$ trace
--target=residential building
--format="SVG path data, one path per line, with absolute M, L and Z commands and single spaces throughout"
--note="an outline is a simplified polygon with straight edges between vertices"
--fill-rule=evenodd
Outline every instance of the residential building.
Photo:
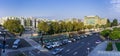
M 76 18 L 70 18 L 68 19 L 64 19 L 65 22 L 73 22 L 71 23 L 76 22 L 81 22 L 81 20 Z

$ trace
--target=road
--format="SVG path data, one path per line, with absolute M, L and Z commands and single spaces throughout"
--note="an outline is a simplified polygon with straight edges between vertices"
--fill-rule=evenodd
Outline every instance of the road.
M 102 41 L 99 36 L 99 34 L 96 35 L 96 34 L 93 35 L 86 38 L 73 43 L 68 44 L 62 47 L 65 49 L 59 54 L 55 56 L 87 56 L 90 51 L 93 50 L 93 47 L 94 49 L 96 45 L 99 45 L 95 43 L 97 40 L 101 40 Z M 88 50 L 89 47 L 89 52 Z

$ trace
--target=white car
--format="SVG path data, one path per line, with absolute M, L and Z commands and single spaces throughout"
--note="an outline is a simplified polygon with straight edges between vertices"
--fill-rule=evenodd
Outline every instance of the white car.
M 97 44 L 101 43 L 101 41 L 97 40 L 99 41 L 94 42 Z
M 45 46 L 49 49 L 53 47 L 50 45 Z
M 16 39 L 13 44 L 12 48 L 18 48 L 19 47 L 20 39 Z
M 87 35 L 84 35 L 84 37 L 87 37 Z
M 68 42 L 70 43 L 73 42 L 69 40 Z
M 54 44 L 51 45 L 53 48 L 57 46 Z
M 59 53 L 64 49 L 62 48 L 57 48 L 53 50 L 52 53 L 54 55 L 55 55 Z

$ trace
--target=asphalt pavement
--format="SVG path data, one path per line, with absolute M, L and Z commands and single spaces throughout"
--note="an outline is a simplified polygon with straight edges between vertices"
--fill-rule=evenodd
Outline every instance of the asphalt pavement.
M 80 40 L 73 43 L 70 43 L 62 47 L 64 48 L 62 52 L 56 55 L 57 56 L 86 56 L 89 54 L 87 53 L 91 53 L 89 52 L 94 49 L 96 46 L 97 45 L 99 44 L 94 43 L 98 40 L 102 41 L 102 38 L 101 40 L 98 33 L 97 35 L 95 34 L 93 35 L 88 37 Z

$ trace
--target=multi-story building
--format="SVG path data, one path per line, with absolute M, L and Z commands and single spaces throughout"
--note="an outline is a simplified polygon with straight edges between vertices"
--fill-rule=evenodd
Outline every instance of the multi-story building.
M 99 25 L 105 25 L 107 22 L 107 18 L 101 18 L 98 16 L 85 16 L 84 21 L 84 25 L 93 25 L 94 26 L 98 24 Z
M 19 18 L 15 17 L 3 17 L 1 18 L 0 19 L 0 24 L 3 25 L 5 21 L 9 20 L 10 19 L 14 19 L 19 20 Z
M 66 22 L 73 22 L 71 23 L 76 22 L 81 22 L 81 20 L 76 18 L 71 18 L 63 20 Z
M 13 19 L 20 20 L 21 24 L 21 26 L 22 24 L 24 28 L 37 28 L 39 22 L 44 21 L 44 22 L 48 22 L 49 20 L 44 18 L 36 17 L 15 17 L 11 16 L 13 17 L 4 17 L 0 18 L 0 24 L 3 25 L 5 21 L 10 20 L 8 19 Z

